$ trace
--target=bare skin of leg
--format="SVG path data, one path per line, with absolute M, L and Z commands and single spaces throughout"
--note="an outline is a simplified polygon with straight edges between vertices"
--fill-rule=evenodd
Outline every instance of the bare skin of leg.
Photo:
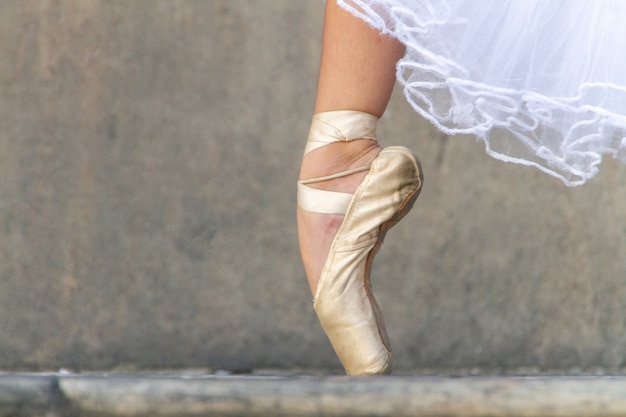
M 364 22 L 338 6 L 334 0 L 327 0 L 326 5 L 321 62 L 315 113 L 339 110 L 358 110 L 381 117 L 389 101 L 395 82 L 395 65 L 404 53 L 404 47 L 399 41 L 381 34 Z M 342 221 L 342 216 L 305 212 L 298 208 L 297 215 L 298 233 L 302 260 L 311 291 L 315 295 L 319 278 L 333 239 Z M 373 161 L 382 148 L 373 140 L 363 139 L 348 142 L 334 143 L 317 149 L 304 156 L 300 173 L 300 179 L 314 178 L 369 164 Z M 314 188 L 353 193 L 368 173 L 361 172 L 353 175 L 309 185 Z

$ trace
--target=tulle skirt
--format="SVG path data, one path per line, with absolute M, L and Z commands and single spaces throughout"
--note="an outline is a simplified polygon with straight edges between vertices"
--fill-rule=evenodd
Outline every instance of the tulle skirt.
M 447 134 L 472 134 L 484 142 L 488 154 L 500 160 L 534 166 L 570 185 L 583 184 L 597 173 L 603 155 L 609 154 L 626 164 L 626 0 L 338 0 L 340 5 L 381 31 L 398 39 L 407 46 L 406 56 L 398 63 L 398 80 L 403 86 L 405 96 L 414 109 Z

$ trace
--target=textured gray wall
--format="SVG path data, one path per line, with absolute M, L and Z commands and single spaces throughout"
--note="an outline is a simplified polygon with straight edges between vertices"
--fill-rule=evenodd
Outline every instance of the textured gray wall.
M 294 195 L 299 162 L 313 104 L 320 47 L 323 2 L 282 0 L 137 1 L 69 0 L 52 1 L 8 0 L 0 5 L 0 369 L 133 369 L 187 367 L 246 369 L 265 367 L 338 367 L 338 363 L 315 318 L 297 250 Z M 445 137 L 415 115 L 397 91 L 379 130 L 382 144 L 408 144 L 420 154 L 425 172 L 425 188 L 413 212 L 389 235 L 372 272 L 376 293 L 384 311 L 399 369 L 472 367 L 493 368 L 621 368 L 626 358 L 626 168 L 609 159 L 588 186 L 572 189 L 533 169 L 501 163 L 486 156 L 481 145 L 469 137 Z

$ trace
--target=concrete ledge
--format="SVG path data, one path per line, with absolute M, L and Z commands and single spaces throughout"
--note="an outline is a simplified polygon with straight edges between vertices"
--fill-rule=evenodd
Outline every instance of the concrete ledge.
M 53 376 L 40 376 L 8 375 L 6 376 L 0 376 L 0 416 L 33 416 L 37 415 L 42 416 L 52 408 L 54 408 L 54 395 L 58 390 L 57 379 Z
M 248 416 L 384 416 L 441 417 L 445 416 L 474 417 L 517 416 L 521 417 L 562 416 L 626 416 L 626 377 L 439 377 L 403 376 L 368 378 L 292 376 L 211 376 L 191 377 L 144 375 L 73 375 L 4 374 L 0 376 L 0 416 Z

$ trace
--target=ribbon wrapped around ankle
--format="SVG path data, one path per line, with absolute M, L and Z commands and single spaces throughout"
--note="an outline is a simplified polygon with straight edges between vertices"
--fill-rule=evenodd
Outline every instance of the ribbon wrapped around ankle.
M 376 140 L 376 127 L 378 118 L 372 114 L 350 110 L 319 113 L 313 116 L 311 127 L 305 148 L 305 154 L 323 146 L 336 142 L 346 142 L 357 139 L 367 139 Z M 370 165 L 367 165 L 320 177 L 298 180 L 298 205 L 302 210 L 316 213 L 331 214 L 344 214 L 352 198 L 352 194 L 333 191 L 318 190 L 307 186 L 309 184 L 325 181 L 350 175 L 370 169 Z
M 318 113 L 313 116 L 312 122 L 304 152 L 305 154 L 318 148 L 334 142 L 345 142 L 357 139 L 369 139 L 376 140 L 376 129 L 378 117 L 371 114 L 358 111 L 348 110 L 336 111 Z

